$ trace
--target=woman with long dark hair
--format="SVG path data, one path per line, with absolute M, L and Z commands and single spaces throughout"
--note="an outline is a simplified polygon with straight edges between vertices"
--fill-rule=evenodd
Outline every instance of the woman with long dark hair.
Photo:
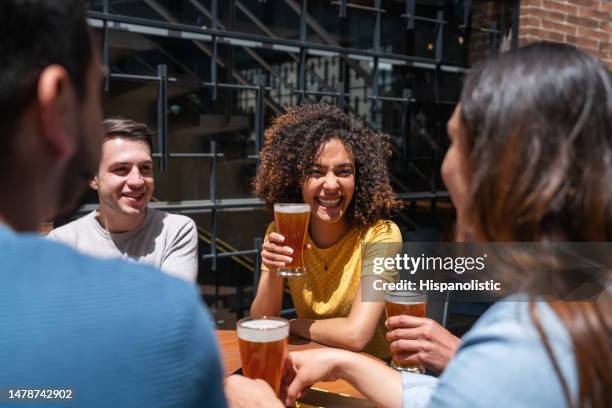
M 468 75 L 459 104 L 448 124 L 448 132 L 451 143 L 442 166 L 442 175 L 458 214 L 458 227 L 477 242 L 533 242 L 612 241 L 612 82 L 609 70 L 597 59 L 566 44 L 538 43 L 502 54 L 486 62 Z M 291 354 L 294 378 L 288 388 L 289 401 L 293 399 L 304 387 L 322 379 L 346 378 L 379 406 L 414 406 L 425 405 L 433 407 L 460 406 L 531 406 L 610 407 L 612 403 L 612 306 L 609 289 L 604 285 L 599 301 L 550 301 L 539 297 L 534 288 L 527 288 L 527 301 L 501 301 L 492 306 L 462 339 L 460 347 L 439 378 L 396 371 L 358 355 L 338 350 L 317 350 Z M 520 263 L 513 266 L 521 276 L 500 276 L 499 280 L 536 279 L 535 271 Z M 397 327 L 399 318 L 391 318 L 386 324 Z M 564 274 L 556 278 L 566 285 Z

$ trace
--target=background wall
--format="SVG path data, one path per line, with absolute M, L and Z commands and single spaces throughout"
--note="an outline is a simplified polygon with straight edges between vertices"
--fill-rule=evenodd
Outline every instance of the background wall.
M 592 54 L 606 62 L 608 67 L 612 68 L 612 0 L 578 0 L 570 1 L 548 0 L 522 0 L 520 8 L 520 46 L 539 40 L 547 40 L 572 44 Z

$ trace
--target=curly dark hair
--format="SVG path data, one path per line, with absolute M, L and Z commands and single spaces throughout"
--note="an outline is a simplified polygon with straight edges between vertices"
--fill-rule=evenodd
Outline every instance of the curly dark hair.
M 355 193 L 347 211 L 347 219 L 351 224 L 370 225 L 379 219 L 388 218 L 392 210 L 401 206 L 401 202 L 397 200 L 389 179 L 387 160 L 391 154 L 388 135 L 355 125 L 343 111 L 326 104 L 313 104 L 289 107 L 285 108 L 285 113 L 275 118 L 271 126 L 266 130 L 260 165 L 253 184 L 256 192 L 268 205 L 281 202 L 291 203 L 302 202 L 301 186 L 305 180 L 308 166 L 315 161 L 322 145 L 332 139 L 337 138 L 343 143 L 355 164 Z

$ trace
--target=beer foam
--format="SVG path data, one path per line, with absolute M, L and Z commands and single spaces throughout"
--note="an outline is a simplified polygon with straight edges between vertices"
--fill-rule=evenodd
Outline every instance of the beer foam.
M 390 292 L 386 292 L 384 296 L 385 300 L 393 303 L 405 305 L 411 305 L 424 303 L 428 300 L 426 294 L 407 291 L 392 291 Z
M 310 206 L 307 204 L 298 204 L 284 205 L 286 204 L 281 205 L 275 204 L 274 209 L 275 212 L 280 213 L 293 213 L 291 214 L 300 213 L 309 213 L 310 211 Z
M 254 342 L 271 342 L 280 340 L 289 336 L 289 326 L 287 322 L 283 321 L 268 319 L 258 319 L 256 320 L 249 320 L 238 325 L 237 330 L 238 337 L 244 340 Z
M 399 301 L 396 299 L 385 299 L 389 302 L 399 305 L 418 305 L 426 303 L 426 299 L 424 299 L 420 301 Z

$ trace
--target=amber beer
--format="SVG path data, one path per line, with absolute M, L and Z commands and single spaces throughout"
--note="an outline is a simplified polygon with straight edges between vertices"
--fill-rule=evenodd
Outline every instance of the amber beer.
M 288 348 L 289 322 L 283 318 L 263 317 L 261 318 L 245 318 L 238 321 L 237 330 L 243 374 L 248 378 L 265 380 L 269 384 L 279 397 L 282 376 Z
M 420 317 L 425 317 L 427 301 L 425 293 L 408 291 L 385 291 L 385 307 L 387 318 L 392 316 L 405 315 Z M 404 363 L 396 361 L 395 356 L 392 356 L 391 366 L 399 370 L 419 373 L 423 373 L 425 371 L 423 367 L 418 365 Z
M 303 251 L 310 215 L 310 206 L 307 204 L 275 204 L 274 209 L 276 229 L 279 234 L 283 235 L 285 239 L 284 245 L 291 247 L 294 251 L 292 255 L 292 262 L 284 267 L 279 269 L 277 273 L 280 276 L 287 277 L 302 276 L 305 272 L 305 268 L 303 265 Z

